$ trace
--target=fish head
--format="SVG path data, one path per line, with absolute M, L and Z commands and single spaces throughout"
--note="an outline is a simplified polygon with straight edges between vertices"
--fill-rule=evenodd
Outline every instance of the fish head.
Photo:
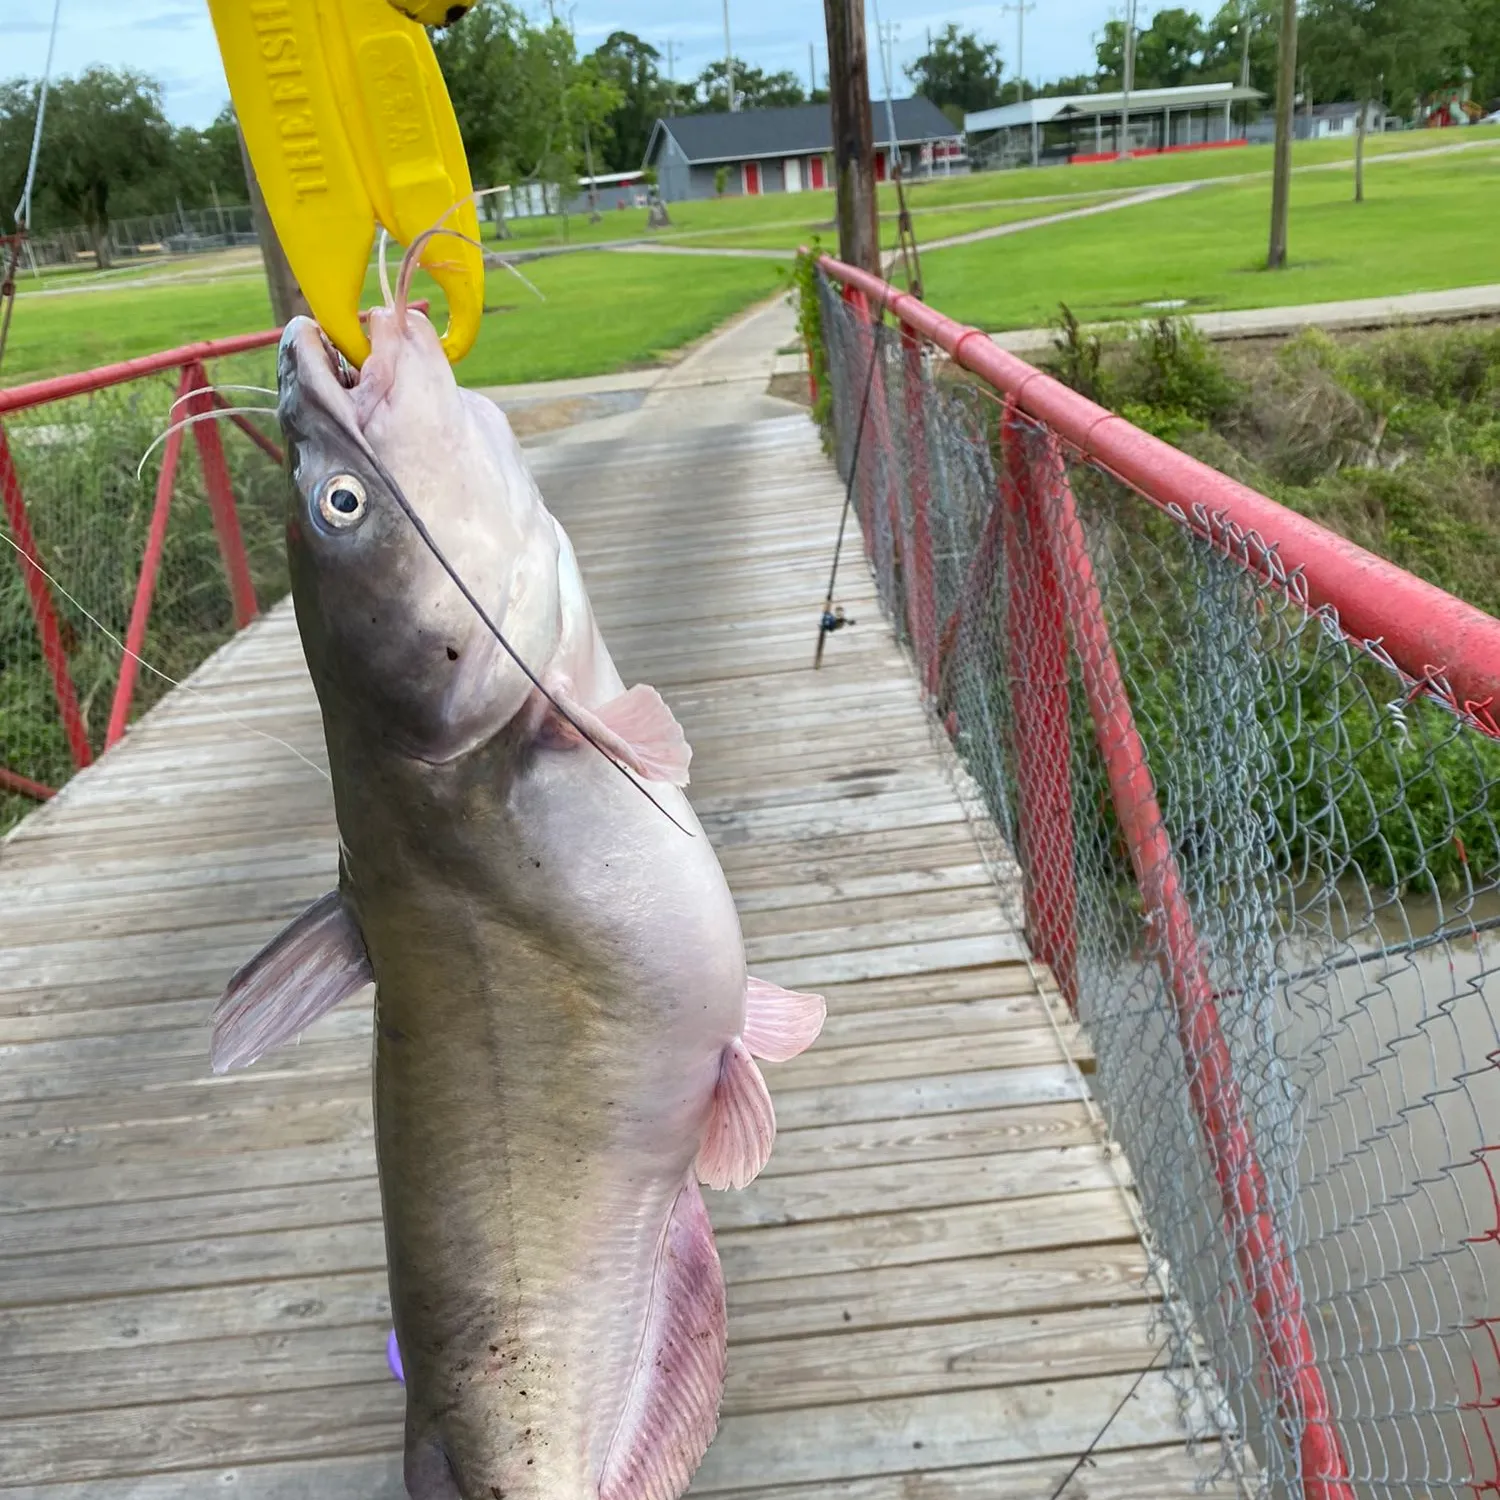
M 297 619 L 308 664 L 326 716 L 335 711 L 362 737 L 373 736 L 416 758 L 442 764 L 491 739 L 518 713 L 532 686 L 485 621 L 486 615 L 526 663 L 540 671 L 559 638 L 558 537 L 509 425 L 495 404 L 459 387 L 434 329 L 420 312 L 379 309 L 370 316 L 371 355 L 356 374 L 310 318 L 294 318 L 283 332 L 278 355 L 278 412 L 295 487 L 286 530 Z

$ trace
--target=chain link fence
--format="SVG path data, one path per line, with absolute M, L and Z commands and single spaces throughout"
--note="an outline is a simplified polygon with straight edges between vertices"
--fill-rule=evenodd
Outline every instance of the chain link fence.
M 0 832 L 10 826 L 98 754 L 167 690 L 168 683 L 121 649 L 124 643 L 166 677 L 180 679 L 288 587 L 283 538 L 286 482 L 277 447 L 247 416 L 195 423 L 158 443 L 169 424 L 223 405 L 274 406 L 274 396 L 229 389 L 231 385 L 274 385 L 275 333 L 222 342 L 223 357 L 213 358 L 207 345 L 147 360 L 148 374 L 120 368 L 0 392 Z
M 100 235 L 86 226 L 68 226 L 29 235 L 24 243 L 21 264 L 22 272 L 96 264 L 101 241 L 111 262 L 122 262 L 230 248 L 257 246 L 259 241 L 249 205 L 229 203 L 212 207 L 110 220 Z
M 820 273 L 816 308 L 831 395 L 831 435 L 890 621 L 912 652 L 930 705 L 1000 832 L 996 875 L 1019 890 L 1029 941 L 1089 1031 L 1098 1097 L 1129 1158 L 1176 1336 L 1172 1360 L 1185 1392 L 1224 1414 L 1216 1470 L 1258 1496 L 1409 1500 L 1500 1493 L 1500 1350 L 1494 1329 L 1500 1274 L 1500 976 L 1500 748 L 1491 711 L 1444 680 L 1445 662 L 1402 661 L 1325 605 L 1316 566 L 1289 567 L 1273 534 L 1256 534 L 1214 507 L 1152 500 L 1027 413 L 1034 374 L 1007 392 L 973 377 L 907 327 L 891 327 Z

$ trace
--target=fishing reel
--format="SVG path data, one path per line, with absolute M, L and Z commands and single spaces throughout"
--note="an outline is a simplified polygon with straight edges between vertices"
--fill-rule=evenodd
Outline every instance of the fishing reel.
M 827 639 L 833 632 L 856 623 L 852 618 L 847 617 L 842 606 L 826 607 L 820 618 L 814 665 L 815 671 L 821 664 Z

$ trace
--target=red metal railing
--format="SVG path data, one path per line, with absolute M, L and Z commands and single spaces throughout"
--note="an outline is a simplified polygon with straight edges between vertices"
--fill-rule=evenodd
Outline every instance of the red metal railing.
M 218 395 L 206 370 L 207 361 L 273 347 L 281 337 L 281 329 L 203 341 L 81 372 L 71 373 L 0 389 L 0 500 L 24 579 L 29 607 L 73 766 L 81 768 L 123 736 L 129 721 L 169 525 L 174 487 L 181 462 L 185 431 L 192 433 L 237 630 L 256 618 L 257 603 L 219 423 L 199 420 L 173 431 L 166 440 L 124 642 L 125 649 L 114 686 L 102 744 L 91 743 L 70 666 L 45 558 L 40 551 L 3 418 L 142 379 L 178 372 L 173 417 L 198 418 L 217 409 L 276 464 L 283 460 L 280 445 Z M 0 788 L 39 800 L 52 796 L 56 788 L 0 763 Z M 414 310 L 427 311 L 427 301 L 412 302 Z
M 48 378 L 0 390 L 0 501 L 16 548 L 31 611 L 72 760 L 78 769 L 90 764 L 96 751 L 87 731 L 59 625 L 58 607 L 33 529 L 3 417 L 155 375 L 178 371 L 174 416 L 192 417 L 228 407 L 210 382 L 204 361 L 270 347 L 280 339 L 280 329 L 199 343 L 82 372 Z M 125 641 L 101 750 L 115 743 L 125 732 L 138 681 L 139 663 L 155 591 L 185 431 L 191 431 L 201 467 L 237 629 L 256 617 L 257 605 L 220 432 L 216 423 L 200 421 L 173 431 L 166 442 Z M 39 799 L 50 797 L 55 789 L 11 769 L 0 767 L 0 787 Z M 272 458 L 281 460 L 280 447 L 237 412 L 229 418 Z
M 881 425 L 893 419 L 880 370 L 864 364 L 874 352 L 876 312 L 896 318 L 906 351 L 926 340 L 1003 397 L 1001 500 L 989 512 L 951 615 L 935 630 L 930 537 L 921 501 L 867 542 L 878 573 L 890 563 L 877 552 L 902 547 L 896 594 L 926 689 L 934 698 L 966 618 L 987 594 L 998 555 L 1025 555 L 1027 567 L 1008 569 L 1006 634 L 1015 749 L 1017 851 L 1023 871 L 1028 933 L 1071 1003 L 1075 998 L 1076 923 L 1067 702 L 1068 640 L 1079 663 L 1084 697 L 1115 813 L 1172 1005 L 1191 1107 L 1199 1128 L 1274 1405 L 1295 1433 L 1301 1492 L 1312 1500 L 1353 1500 L 1355 1489 L 1312 1338 L 1292 1250 L 1282 1236 L 1243 1088 L 1134 713 L 1062 456 L 1110 473 L 1188 530 L 1214 544 L 1222 528 L 1272 539 L 1301 606 L 1334 611 L 1344 635 L 1392 665 L 1414 691 L 1438 698 L 1474 727 L 1494 737 L 1500 685 L 1500 622 L 1154 438 L 956 322 L 875 277 L 825 256 L 819 265 L 852 310 L 858 379 L 871 383 L 870 421 L 855 476 L 865 517 L 882 513 L 897 486 L 875 484 L 875 454 L 895 452 Z M 900 447 L 907 466 L 928 447 L 918 411 Z M 914 481 L 904 468 L 898 486 L 911 495 Z M 1020 441 L 1019 424 L 1045 441 Z

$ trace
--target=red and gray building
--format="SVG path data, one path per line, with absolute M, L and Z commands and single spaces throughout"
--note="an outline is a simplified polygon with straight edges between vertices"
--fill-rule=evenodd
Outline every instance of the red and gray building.
M 723 170 L 725 196 L 804 191 L 833 186 L 833 144 L 830 106 L 824 103 L 775 108 L 659 117 L 648 142 L 644 166 L 655 170 L 662 198 L 668 202 L 716 197 L 718 174 Z M 908 179 L 968 170 L 962 134 L 930 100 L 919 96 L 892 101 L 896 140 L 893 147 L 884 100 L 871 101 L 878 180 L 890 176 L 894 151 L 899 150 L 904 174 Z

